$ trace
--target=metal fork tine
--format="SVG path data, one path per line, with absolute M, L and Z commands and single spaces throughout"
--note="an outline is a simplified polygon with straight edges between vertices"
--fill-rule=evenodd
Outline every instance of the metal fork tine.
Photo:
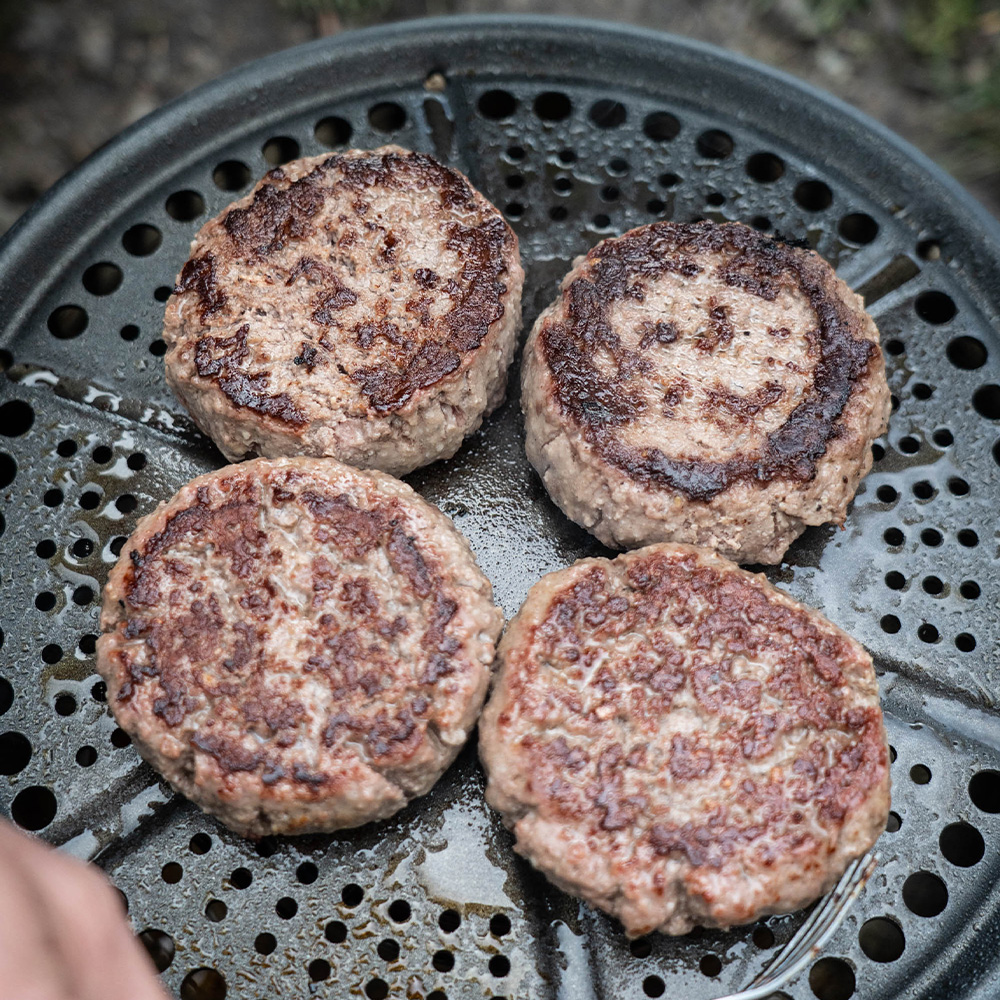
M 837 929 L 878 864 L 878 856 L 871 852 L 850 865 L 836 886 L 813 911 L 772 961 L 745 989 L 716 1000 L 764 1000 L 800 972 L 809 961 L 815 957 Z

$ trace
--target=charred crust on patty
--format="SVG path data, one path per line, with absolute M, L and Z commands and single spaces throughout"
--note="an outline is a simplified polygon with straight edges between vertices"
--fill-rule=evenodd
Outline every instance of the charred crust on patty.
M 419 455 L 393 455 L 392 433 L 377 422 L 440 405 L 444 415 L 435 417 L 448 437 L 423 462 L 452 453 L 501 395 L 520 317 L 521 272 L 515 233 L 462 174 L 421 153 L 388 146 L 374 151 L 349 151 L 293 162 L 269 173 L 253 192 L 200 230 L 166 311 L 167 378 L 196 418 L 232 460 L 253 449 L 262 454 L 327 453 L 357 465 L 378 467 L 399 474 L 422 463 Z M 405 441 L 407 451 L 420 453 L 419 441 Z M 298 349 L 287 351 L 289 337 Z M 323 359 L 337 363 L 318 368 Z
M 98 665 L 109 686 L 109 704 L 138 747 L 179 789 L 244 834 L 332 829 L 386 816 L 427 788 L 454 756 L 478 715 L 502 618 L 466 544 L 447 520 L 390 477 L 349 469 L 329 459 L 283 459 L 252 462 L 202 477 L 138 528 L 111 577 L 105 597 Z M 188 760 L 192 777 L 173 760 Z M 258 803 L 248 816 L 247 796 Z
M 620 917 L 630 935 L 650 932 L 685 933 L 694 924 L 723 927 L 804 905 L 831 887 L 851 859 L 867 851 L 884 826 L 888 810 L 888 748 L 871 659 L 857 643 L 826 620 L 725 559 L 689 546 L 660 544 L 609 560 L 591 558 L 545 578 L 533 589 L 500 644 L 494 690 L 480 723 L 480 750 L 488 775 L 487 798 L 517 835 L 516 846 L 558 884 Z
M 667 487 L 692 500 L 709 501 L 740 480 L 763 484 L 779 477 L 801 482 L 811 479 L 855 385 L 879 351 L 877 344 L 858 336 L 858 321 L 829 290 L 826 265 L 814 256 L 738 225 L 656 223 L 601 243 L 587 254 L 585 271 L 565 288 L 566 321 L 548 323 L 540 332 L 543 354 L 552 374 L 560 408 L 601 456 L 637 482 Z M 772 302 L 782 288 L 795 288 L 807 298 L 817 317 L 819 354 L 812 381 L 813 389 L 757 451 L 717 461 L 671 457 L 656 448 L 639 449 L 622 444 L 614 430 L 642 417 L 646 405 L 620 373 L 633 359 L 608 319 L 610 307 L 641 289 L 643 282 L 669 272 L 691 277 L 703 271 L 696 258 L 706 254 L 727 255 L 716 273 L 726 284 Z M 697 342 L 698 349 L 710 353 L 736 336 L 723 304 L 708 303 L 708 326 Z M 675 342 L 668 324 L 657 335 L 644 332 L 640 347 Z M 610 356 L 618 373 L 609 377 L 597 369 L 593 358 L 598 351 Z M 747 401 L 740 414 L 748 421 L 773 401 Z M 720 407 L 733 411 L 732 397 L 718 396 Z

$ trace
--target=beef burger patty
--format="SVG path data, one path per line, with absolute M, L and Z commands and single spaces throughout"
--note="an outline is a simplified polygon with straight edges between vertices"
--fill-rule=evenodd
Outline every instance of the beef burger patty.
M 208 222 L 197 234 L 165 314 L 166 379 L 200 426 L 231 461 L 254 455 L 330 455 L 348 463 L 400 475 L 436 459 L 450 457 L 502 399 L 520 322 L 521 270 L 517 238 L 498 211 L 459 173 L 429 156 L 390 146 L 370 151 L 353 150 L 294 161 L 270 171 L 251 193 Z
M 515 848 L 561 888 L 618 917 L 631 937 L 657 930 L 682 935 L 694 925 L 726 927 L 802 907 L 832 887 L 852 860 L 867 851 L 885 827 L 889 805 L 889 755 L 872 661 L 860 645 L 822 616 L 710 551 L 666 542 L 607 559 L 585 559 L 536 583 L 501 641 L 493 692 L 480 721 L 480 754 L 488 775 L 486 798 L 516 835 Z
M 114 715 L 144 757 L 179 791 L 244 836 L 328 831 L 386 817 L 429 790 L 463 745 L 480 712 L 503 618 L 467 543 L 448 519 L 404 484 L 380 473 L 364 473 L 329 459 L 299 458 L 253 461 L 198 477 L 138 524 L 105 588 L 97 662 Z
M 704 544 L 739 562 L 776 562 L 807 525 L 844 521 L 847 507 L 872 462 L 871 443 L 886 430 L 890 401 L 877 330 L 861 302 L 816 253 L 772 240 L 741 224 L 679 224 L 654 223 L 600 243 L 577 262 L 562 283 L 560 296 L 538 319 L 526 344 L 522 374 L 522 406 L 526 417 L 527 453 L 556 504 L 608 546 L 629 548 L 658 540 Z

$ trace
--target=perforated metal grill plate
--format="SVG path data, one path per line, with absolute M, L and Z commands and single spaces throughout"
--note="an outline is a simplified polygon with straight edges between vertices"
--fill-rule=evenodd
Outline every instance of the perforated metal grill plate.
M 883 335 L 896 411 L 844 530 L 811 529 L 769 576 L 861 639 L 876 656 L 894 751 L 893 818 L 880 846 L 884 862 L 827 953 L 786 990 L 792 998 L 993 997 L 1000 972 L 1000 754 L 997 500 L 1000 495 L 1000 229 L 926 160 L 854 113 L 785 77 L 704 47 L 626 28 L 546 20 L 463 19 L 355 33 L 266 59 L 196 92 L 138 124 L 64 181 L 6 238 L 0 256 L 3 368 L 0 408 L 0 627 L 0 804 L 22 825 L 103 867 L 122 890 L 171 991 L 186 998 L 331 996 L 478 998 L 716 996 L 745 984 L 793 931 L 801 917 L 777 917 L 745 929 L 627 942 L 617 924 L 551 888 L 511 851 L 511 839 L 485 805 L 474 750 L 468 747 L 436 789 L 388 822 L 340 835 L 248 843 L 171 793 L 140 760 L 109 715 L 92 661 L 101 585 L 135 519 L 222 458 L 186 419 L 162 380 L 162 304 L 196 229 L 277 161 L 339 145 L 374 146 L 389 141 L 432 152 L 462 169 L 508 215 L 522 240 L 527 325 L 549 300 L 572 258 L 604 236 L 655 218 L 735 219 L 810 242 L 865 294 Z M 514 398 L 452 460 L 409 477 L 466 532 L 508 615 L 536 578 L 598 548 L 553 507 L 522 455 L 523 428 Z

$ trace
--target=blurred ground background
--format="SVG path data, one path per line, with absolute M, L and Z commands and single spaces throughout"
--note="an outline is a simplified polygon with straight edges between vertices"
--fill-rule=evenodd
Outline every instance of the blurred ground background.
M 992 212 L 1000 217 L 1000 0 L 613 0 L 240 0 L 161 0 L 0 0 L 0 233 L 7 229 L 47 187 L 122 128 L 172 98 L 250 59 L 326 34 L 369 23 L 428 15 L 476 12 L 543 12 L 607 18 L 643 25 L 714 43 L 793 73 L 863 109 L 915 144 L 955 176 Z

